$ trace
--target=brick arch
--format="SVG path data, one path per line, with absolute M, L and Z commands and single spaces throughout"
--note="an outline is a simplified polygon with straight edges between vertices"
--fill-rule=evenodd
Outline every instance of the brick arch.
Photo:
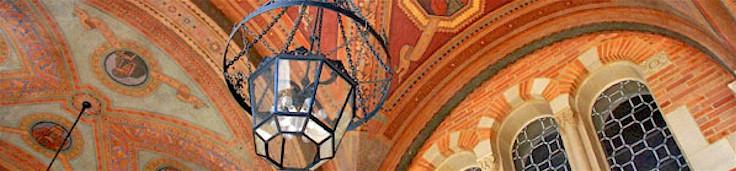
M 641 68 L 637 67 L 636 69 L 645 72 L 647 61 L 662 55 L 666 56 L 665 49 L 658 49 L 654 47 L 662 47 L 662 44 L 672 43 L 687 46 L 682 42 L 668 38 L 653 35 L 642 37 L 646 33 L 628 32 L 630 33 L 614 34 L 607 40 L 597 43 L 590 49 L 592 53 L 596 53 L 596 59 L 600 66 L 624 61 L 642 65 Z M 579 87 L 579 85 L 590 73 L 591 68 L 582 62 L 578 60 L 570 63 L 564 66 L 560 74 L 557 78 L 561 83 L 561 88 L 558 90 L 562 93 L 569 93 L 573 97 L 580 93 L 574 93 Z
M 495 148 L 497 132 L 497 121 L 505 120 L 508 114 L 522 103 L 526 103 L 544 101 L 550 101 L 559 95 L 558 86 L 559 82 L 556 78 L 542 77 L 521 80 L 517 84 L 508 86 L 502 89 L 485 89 L 489 91 L 485 93 L 470 95 L 481 97 L 485 94 L 493 93 L 497 95 L 481 100 L 476 100 L 480 103 L 462 103 L 459 108 L 464 108 L 470 110 L 456 110 L 452 115 L 447 117 L 447 122 L 443 122 L 421 150 L 420 157 L 415 158 L 413 162 L 412 168 L 427 170 L 439 169 L 437 164 L 447 163 L 450 158 L 465 152 L 474 152 L 476 159 L 479 160 L 484 157 L 490 156 L 495 157 Z M 485 145 L 491 151 L 485 152 L 477 152 L 482 151 L 480 145 Z M 439 153 L 426 154 L 435 149 Z M 502 83 L 497 86 L 507 86 Z M 441 160 L 432 162 L 438 158 Z M 493 122 L 488 124 L 489 120 Z M 476 162 L 477 166 L 481 165 Z
M 560 71 L 560 73 L 557 78 L 560 82 L 560 86 L 557 90 L 561 93 L 572 94 L 571 96 L 575 95 L 573 92 L 578 88 L 580 83 L 588 73 L 583 64 L 579 61 L 574 61 L 564 66 Z
M 642 70 L 637 64 L 629 60 L 617 60 L 591 70 L 588 74 L 582 75 L 583 79 L 579 81 L 580 86 L 574 90 L 573 98 L 571 103 L 573 109 L 582 115 L 584 119 L 590 117 L 586 115 L 591 110 L 595 99 L 606 89 L 612 85 L 624 80 L 633 80 L 645 83 L 647 82 Z
M 606 64 L 620 60 L 627 60 L 638 64 L 651 57 L 656 53 L 656 49 L 654 49 L 652 43 L 648 42 L 637 37 L 631 36 L 618 36 L 612 39 L 601 42 L 601 44 L 597 46 L 597 52 L 599 57 L 602 64 Z
M 715 63 L 717 69 L 724 72 L 728 66 L 734 66 L 734 62 L 725 48 L 690 23 L 682 19 L 660 11 L 638 8 L 617 8 L 613 7 L 596 9 L 595 12 L 584 10 L 574 12 L 528 28 L 524 31 L 506 39 L 486 40 L 483 36 L 453 47 L 459 49 L 446 52 L 441 49 L 437 53 L 444 53 L 444 60 L 433 67 L 443 66 L 452 67 L 454 71 L 450 73 L 440 72 L 423 76 L 428 80 L 419 80 L 416 86 L 410 92 L 402 95 L 413 99 L 411 93 L 422 91 L 426 89 L 431 90 L 430 94 L 420 94 L 424 96 L 432 96 L 431 101 L 415 102 L 403 109 L 391 111 L 401 113 L 412 113 L 431 116 L 402 116 L 392 121 L 406 125 L 402 129 L 389 127 L 384 134 L 390 137 L 396 136 L 394 144 L 382 166 L 385 170 L 391 168 L 400 162 L 398 168 L 406 168 L 416 152 L 431 134 L 448 115 L 461 105 L 464 99 L 470 98 L 474 91 L 489 79 L 502 75 L 503 70 L 527 55 L 569 39 L 585 37 L 591 40 L 602 39 L 591 35 L 614 32 L 635 32 L 643 34 L 654 33 L 680 44 L 691 47 L 705 54 L 705 59 Z M 544 73 L 553 78 L 558 78 L 559 93 L 572 93 L 578 83 L 586 73 L 582 63 L 563 63 L 551 60 L 549 63 L 564 65 L 553 67 L 566 68 L 568 75 L 558 72 Z M 647 16 L 621 16 L 620 13 L 641 13 Z M 393 128 L 397 130 L 400 134 L 391 134 Z M 578 46 L 594 47 L 589 44 L 579 44 Z M 492 41 L 503 42 L 499 44 L 488 44 Z M 578 50 L 564 53 L 579 54 Z M 422 130 L 417 132 L 405 130 Z M 455 58 L 465 60 L 459 62 Z M 396 91 L 402 91 L 401 87 Z M 443 94 L 431 94 L 441 92 Z
M 651 34 L 632 32 L 625 32 L 627 33 L 611 34 L 609 39 L 594 43 L 592 47 L 578 56 L 578 59 L 565 66 L 558 78 L 562 83 L 562 87 L 559 91 L 570 94 L 573 99 L 582 92 L 577 92 L 581 83 L 591 75 L 595 70 L 600 70 L 600 66 L 606 66 L 613 65 L 617 63 L 628 63 L 633 65 L 617 69 L 631 70 L 640 76 L 635 76 L 638 80 L 645 81 L 644 74 L 651 74 L 657 70 L 670 65 L 669 56 L 683 50 L 689 45 L 667 37 Z M 675 47 L 674 51 L 666 48 Z
M 660 67 L 655 67 L 645 75 L 652 83 L 652 87 L 663 87 L 662 80 L 658 79 L 677 66 L 687 66 L 703 71 L 719 69 L 718 64 L 704 54 L 682 42 L 664 36 L 648 33 L 625 31 L 612 31 L 584 35 L 561 41 L 538 50 L 522 58 L 498 71 L 497 75 L 486 81 L 466 97 L 450 114 L 435 132 L 441 134 L 454 128 L 450 123 L 463 118 L 474 112 L 484 112 L 496 119 L 503 120 L 507 116 L 503 114 L 514 108 L 516 101 L 534 100 L 534 96 L 531 92 L 534 82 L 541 80 L 550 81 L 543 91 L 542 100 L 553 99 L 561 94 L 569 94 L 573 98 L 579 93 L 578 88 L 589 76 L 591 72 L 599 72 L 592 69 L 590 62 L 582 62 L 582 56 L 591 49 L 598 55 L 602 50 L 607 56 L 594 55 L 600 66 L 609 65 L 625 62 L 644 73 L 648 68 L 647 62 L 663 55 L 672 62 Z M 640 49 L 632 52 L 629 48 L 615 48 L 610 44 L 628 44 L 626 43 L 653 47 Z M 715 77 L 722 77 L 729 78 L 728 72 L 719 71 Z M 547 65 L 540 61 L 555 61 L 554 65 Z M 667 102 L 663 102 L 664 112 L 669 110 Z M 509 92 L 514 92 L 516 100 L 508 96 Z M 720 80 L 725 86 L 729 79 Z M 698 61 L 689 65 L 688 61 Z M 431 137 L 428 142 L 436 142 Z M 426 145 L 420 151 L 428 149 Z M 721 89 L 728 90 L 724 85 Z M 655 93 L 658 88 L 652 88 Z M 668 84 L 664 87 L 674 85 Z
M 484 128 L 482 129 L 466 129 L 449 132 L 446 134 L 438 135 L 424 148 L 423 152 L 419 154 L 420 157 L 415 158 L 412 167 L 421 170 L 433 170 L 438 168 L 442 164 L 447 162 L 447 160 L 454 156 L 464 153 L 474 154 L 473 158 L 474 161 L 487 155 L 491 155 L 491 138 L 495 133 L 489 128 Z

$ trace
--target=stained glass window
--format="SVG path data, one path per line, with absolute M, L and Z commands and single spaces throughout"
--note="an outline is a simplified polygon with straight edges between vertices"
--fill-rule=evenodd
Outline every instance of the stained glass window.
M 571 170 L 570 165 L 569 165 L 558 127 L 553 118 L 545 117 L 536 120 L 528 124 L 517 136 L 514 144 L 512 153 L 515 169 L 519 171 L 564 170 Z
M 592 110 L 592 119 L 601 143 L 606 154 L 608 163 L 612 171 L 623 170 L 689 170 L 688 165 L 665 122 L 656 102 L 647 87 L 639 81 L 621 81 L 607 89 L 597 98 Z

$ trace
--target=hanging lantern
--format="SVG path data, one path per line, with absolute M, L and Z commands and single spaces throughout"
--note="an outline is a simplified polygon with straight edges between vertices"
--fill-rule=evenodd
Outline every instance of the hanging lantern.
M 269 59 L 250 76 L 252 113 L 255 131 L 254 138 L 257 154 L 266 158 L 271 162 L 285 168 L 301 168 L 333 157 L 336 150 L 336 141 L 339 142 L 352 120 L 355 107 L 355 89 L 357 83 L 350 78 L 340 62 L 331 60 L 319 55 L 281 54 Z M 296 68 L 306 69 L 298 72 L 291 72 Z M 301 153 L 292 154 L 297 151 Z
M 285 0 L 281 1 L 271 1 L 247 16 L 233 28 L 225 50 L 224 73 L 228 87 L 236 100 L 251 115 L 255 153 L 279 169 L 314 169 L 326 161 L 333 158 L 345 133 L 362 125 L 378 112 L 386 98 L 392 73 L 387 63 L 389 59 L 385 41 L 367 22 L 356 5 L 350 1 L 338 0 L 330 2 L 310 0 Z M 253 70 L 252 62 L 260 61 L 258 67 Z M 323 32 L 327 28 L 332 30 Z

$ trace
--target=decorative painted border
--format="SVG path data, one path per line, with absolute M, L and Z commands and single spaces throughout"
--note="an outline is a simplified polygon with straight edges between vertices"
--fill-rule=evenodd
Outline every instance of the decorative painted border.
M 43 170 L 46 166 L 41 161 L 17 146 L 4 141 L 0 139 L 0 154 L 4 154 L 0 158 L 0 170 L 6 169 L 9 170 Z
M 68 99 L 67 104 L 69 105 L 70 109 L 77 110 L 81 110 L 82 108 L 82 103 L 86 101 L 91 103 L 91 108 L 85 110 L 85 114 L 90 115 L 98 115 L 102 113 L 102 111 L 105 107 L 102 102 L 102 101 L 98 96 L 96 92 L 87 91 L 81 90 L 83 91 L 78 91 L 76 92 Z
M 168 3 L 164 1 L 130 0 L 126 0 L 153 16 L 163 24 L 172 30 L 198 54 L 205 57 L 207 63 L 211 69 L 217 72 L 221 72 L 220 61 L 217 59 L 221 58 L 224 47 L 221 43 L 226 41 L 228 37 L 228 33 L 216 26 L 213 20 L 206 17 L 206 15 L 190 1 L 184 1 L 176 3 Z M 233 52 L 238 52 L 239 50 L 237 46 L 231 46 Z M 249 65 L 248 67 L 254 67 Z
M 250 143 L 252 142 L 244 137 L 252 137 L 252 133 L 243 129 L 232 129 L 234 128 L 241 127 L 243 123 L 249 124 L 246 113 L 229 97 L 222 96 L 222 94 L 228 93 L 227 90 L 222 89 L 216 84 L 210 84 L 220 80 L 221 73 L 207 69 L 206 61 L 199 56 L 178 36 L 171 30 L 148 13 L 132 13 L 129 11 L 144 10 L 133 4 L 126 1 L 115 1 L 87 0 L 86 3 L 111 15 L 116 17 L 125 23 L 129 24 L 135 29 L 150 39 L 151 43 L 156 44 L 162 51 L 166 53 L 180 65 L 195 82 L 200 85 L 202 90 L 214 105 L 218 106 L 216 109 L 224 119 L 235 137 L 228 141 L 228 143 Z M 242 148 L 252 150 L 253 146 L 246 146 Z M 248 155 L 255 156 L 254 152 Z
M 471 27 L 448 42 L 441 48 L 436 50 L 433 54 L 433 56 L 441 56 L 439 57 L 429 58 L 421 65 L 425 65 L 429 64 L 429 67 L 422 68 L 421 66 L 414 71 L 408 74 L 410 79 L 404 80 L 394 91 L 393 89 L 391 95 L 387 100 L 384 110 L 390 112 L 404 101 L 411 89 L 402 87 L 413 87 L 426 75 L 430 74 L 430 68 L 440 63 L 442 58 L 447 56 L 461 46 L 461 44 L 472 39 L 480 34 L 483 29 L 489 29 L 488 27 L 499 22 L 502 19 L 509 18 L 511 14 L 520 10 L 532 3 L 535 3 L 539 0 L 527 0 L 522 3 L 512 3 L 505 5 L 508 7 L 501 7 L 498 11 L 499 14 L 494 14 L 489 18 L 480 20 L 472 25 L 480 25 L 480 27 Z
M 154 159 L 150 161 L 145 165 L 144 170 L 149 171 L 157 171 L 162 168 L 167 167 L 172 167 L 179 170 L 180 171 L 191 171 L 191 169 L 181 163 L 177 161 L 172 159 L 162 158 L 157 158 L 159 159 Z
M 58 27 L 51 21 L 46 10 L 35 1 L 8 1 L 0 4 L 0 12 L 4 17 L 4 22 L 0 24 L 7 39 L 3 40 L 9 47 L 26 47 L 24 48 L 9 48 L 15 52 L 12 57 L 17 58 L 20 65 L 20 69 L 15 69 L 4 72 L 0 72 L 0 77 L 4 78 L 0 82 L 0 103 L 28 102 L 29 101 L 40 100 L 40 97 L 56 97 L 66 95 L 68 89 L 72 88 L 73 73 L 69 70 L 72 66 L 67 66 L 65 61 L 69 60 L 69 56 L 65 41 L 59 41 Z M 2 91 L 5 90 L 14 90 L 16 89 L 22 89 L 22 91 Z M 28 87 L 33 84 L 33 88 Z
M 477 18 L 482 14 L 485 3 L 485 0 L 471 0 L 469 4 L 461 9 L 450 16 L 439 16 L 431 15 L 422 9 L 416 0 L 402 0 L 398 2 L 400 9 L 410 18 L 412 22 L 420 28 L 426 27 L 430 24 L 431 20 L 438 20 L 437 26 L 439 31 L 448 32 L 457 32 L 461 28 L 472 23 L 471 20 Z
M 10 55 L 8 44 L 3 38 L 4 37 L 0 36 L 0 64 L 4 63 L 5 59 Z M 0 33 L 2 33 L 1 31 Z
M 721 1 L 731 14 L 732 17 L 736 18 L 736 0 L 725 0 Z

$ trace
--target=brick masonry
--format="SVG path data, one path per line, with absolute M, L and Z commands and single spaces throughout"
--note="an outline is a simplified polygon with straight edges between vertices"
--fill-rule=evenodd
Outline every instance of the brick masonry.
M 664 113 L 669 113 L 679 106 L 688 106 L 701 130 L 709 142 L 714 142 L 732 134 L 736 129 L 736 102 L 734 95 L 726 85 L 735 79 L 730 74 L 702 52 L 683 43 L 666 37 L 645 33 L 620 31 L 585 35 L 559 42 L 538 50 L 508 66 L 476 89 L 462 101 L 440 125 L 424 145 L 414 159 L 410 168 L 418 170 L 431 169 L 436 167 L 421 157 L 431 146 L 436 145 L 445 158 L 455 153 L 447 146 L 451 132 L 474 130 L 481 117 L 490 117 L 500 123 L 513 110 L 503 93 L 513 86 L 524 101 L 532 99 L 530 93 L 535 79 L 545 78 L 550 80 L 542 94 L 545 100 L 550 101 L 559 95 L 570 93 L 573 97 L 577 87 L 590 71 L 577 57 L 593 47 L 597 50 L 599 61 L 604 65 L 622 61 L 626 61 L 641 65 L 646 61 L 661 52 L 667 57 L 668 62 L 653 72 L 646 74 L 646 82 Z M 485 136 L 493 139 L 514 137 L 495 137 L 495 130 L 488 130 Z M 461 137 L 459 143 L 466 143 Z M 467 143 L 478 142 L 474 140 Z

